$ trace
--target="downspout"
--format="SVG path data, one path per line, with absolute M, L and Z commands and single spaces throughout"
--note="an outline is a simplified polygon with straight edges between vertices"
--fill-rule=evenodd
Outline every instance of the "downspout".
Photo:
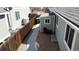
M 9 27 L 9 32 L 11 32 L 12 28 L 10 21 L 9 14 L 7 14 L 7 16 Z
M 8 23 L 9 27 L 9 31 L 11 34 L 12 30 L 11 22 L 10 19 L 11 21 L 11 16 L 10 12 L 12 9 L 12 7 L 6 7 L 3 9 L 7 11 L 8 13 L 9 11 L 9 14 L 7 14 Z M 10 17 L 9 16 L 10 13 Z

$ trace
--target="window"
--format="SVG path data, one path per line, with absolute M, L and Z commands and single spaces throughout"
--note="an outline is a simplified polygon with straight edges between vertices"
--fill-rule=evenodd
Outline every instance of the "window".
M 19 20 L 20 19 L 20 15 L 19 11 L 17 11 L 15 12 L 16 20 Z
M 66 31 L 66 35 L 65 37 L 66 43 L 68 41 L 68 37 L 69 31 L 70 26 L 67 25 Z
M 74 34 L 74 29 L 70 28 L 70 27 L 71 26 L 67 25 L 66 32 L 65 40 L 71 50 L 73 40 Z
M 0 15 L 0 19 L 1 19 L 5 18 L 5 14 L 1 14 L 3 15 Z
M 58 16 L 56 14 L 55 19 L 56 19 L 56 23 L 58 26 Z
M 74 34 L 74 30 L 72 29 L 71 29 L 69 38 L 68 45 L 70 49 L 71 49 L 73 38 Z
M 50 24 L 51 22 L 50 18 L 46 18 L 44 21 L 44 24 Z

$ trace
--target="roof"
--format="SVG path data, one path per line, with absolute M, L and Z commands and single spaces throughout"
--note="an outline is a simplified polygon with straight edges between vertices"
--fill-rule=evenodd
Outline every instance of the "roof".
M 2 13 L 6 12 L 6 9 L 5 11 L 3 7 L 0 7 L 0 13 Z
M 65 18 L 65 19 L 69 21 L 78 27 L 79 27 L 79 7 L 52 7 L 54 8 L 50 7 L 49 9 L 51 13 L 52 12 L 56 13 Z
M 42 13 L 40 17 L 45 17 L 49 16 L 49 13 L 43 13 L 43 15 Z

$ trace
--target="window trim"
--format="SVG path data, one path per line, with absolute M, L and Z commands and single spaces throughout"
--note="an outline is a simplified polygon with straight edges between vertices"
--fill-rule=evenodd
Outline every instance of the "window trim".
M 75 31 L 74 34 L 72 46 L 71 50 L 73 51 L 74 49 L 76 39 L 77 31 Z
M 73 44 L 75 40 L 75 38 L 74 38 L 76 34 L 74 33 L 76 32 L 72 27 L 67 24 L 66 23 L 65 34 L 64 39 L 66 46 L 68 49 L 69 50 L 73 50 L 74 46 L 73 48 L 74 44 Z M 72 42 L 72 44 L 71 49 L 68 44 L 68 43 L 70 35 L 70 32 L 72 28 L 74 31 Z M 68 39 L 66 43 L 66 40 L 65 39 L 66 35 L 67 25 L 70 27 L 69 30 L 68 38 L 66 39 Z
M 51 24 L 51 18 L 45 18 L 44 19 L 44 24 Z M 49 23 L 46 23 L 45 21 L 48 19 L 49 19 Z

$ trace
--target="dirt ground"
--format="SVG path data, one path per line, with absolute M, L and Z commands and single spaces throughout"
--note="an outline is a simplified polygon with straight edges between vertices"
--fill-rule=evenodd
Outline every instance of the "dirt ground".
M 51 34 L 47 34 L 42 32 L 39 32 L 38 36 L 36 41 L 37 41 L 38 52 L 39 51 L 59 51 L 60 50 L 58 44 L 58 42 L 56 41 L 51 41 Z

